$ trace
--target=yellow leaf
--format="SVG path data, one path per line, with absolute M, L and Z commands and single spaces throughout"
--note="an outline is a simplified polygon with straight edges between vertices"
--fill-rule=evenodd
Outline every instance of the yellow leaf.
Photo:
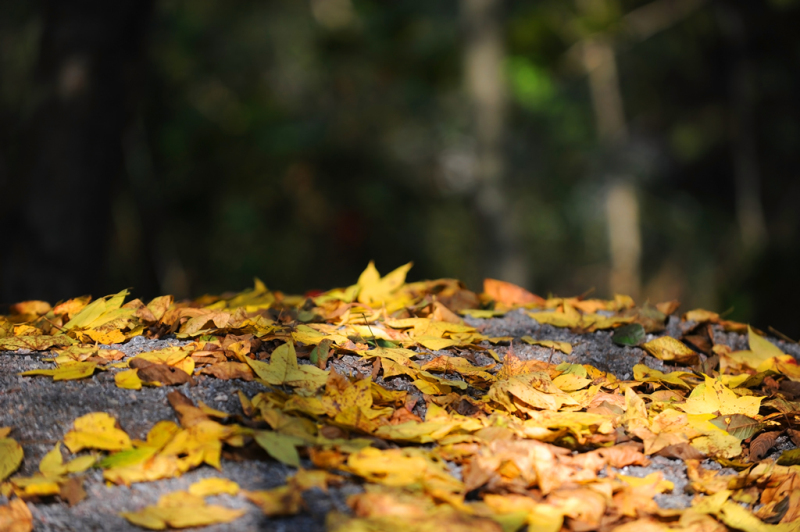
M 720 520 L 731 528 L 745 532 L 795 532 L 800 531 L 800 522 L 796 521 L 771 525 L 763 522 L 749 511 L 733 501 L 729 500 L 724 503 L 718 516 Z
M 748 337 L 750 349 L 752 353 L 752 359 L 751 363 L 755 363 L 759 365 L 770 358 L 777 357 L 781 357 L 785 355 L 778 347 L 763 337 L 755 333 L 749 325 L 748 327 Z
M 491 400 L 505 407 L 508 412 L 516 412 L 522 405 L 513 401 L 511 397 L 516 398 L 527 405 L 536 409 L 551 410 L 558 410 L 564 405 L 578 405 L 577 401 L 554 385 L 547 374 L 539 372 L 535 372 L 516 376 L 498 381 L 494 383 L 485 397 L 486 400 Z
M 8 438 L 0 438 L 0 481 L 4 480 L 19 467 L 22 462 L 24 453 L 22 447 L 14 439 Z
M 117 387 L 124 389 L 140 390 L 142 387 L 142 382 L 138 375 L 138 369 L 129 369 L 115 373 L 115 383 Z
M 692 388 L 689 384 L 680 377 L 691 376 L 690 372 L 677 371 L 666 374 L 660 371 L 650 368 L 643 364 L 638 364 L 633 367 L 634 376 L 634 380 L 641 382 L 662 382 L 685 388 Z
M 691 440 L 691 445 L 702 453 L 711 458 L 721 458 L 730 459 L 740 455 L 742 452 L 741 441 L 735 437 L 722 430 L 716 431 L 709 431 L 707 435 L 701 436 Z
M 709 311 L 702 309 L 695 309 L 686 312 L 683 316 L 683 319 L 689 321 L 694 321 L 699 323 L 712 322 L 719 322 L 719 314 Z
M 63 458 L 61 452 L 61 445 L 59 441 L 56 446 L 43 457 L 39 465 L 39 471 L 44 475 L 51 478 L 55 477 L 59 477 L 67 473 L 66 468 L 63 463 Z
M 547 340 L 534 340 L 531 336 L 525 336 L 521 337 L 521 340 L 526 343 L 532 345 L 537 345 L 551 348 L 556 349 L 566 354 L 572 354 L 572 345 L 567 342 Z
M 591 384 L 592 380 L 590 379 L 580 377 L 574 374 L 563 374 L 553 378 L 553 384 L 562 390 L 567 392 L 580 390 Z
M 474 318 L 489 319 L 490 318 L 502 316 L 506 314 L 509 310 L 495 310 L 473 309 L 463 309 L 458 311 L 459 314 L 467 316 Z
M 244 514 L 247 510 L 235 510 L 216 505 L 210 505 L 186 492 L 176 492 L 161 497 L 157 506 L 149 506 L 137 512 L 123 512 L 119 514 L 132 523 L 153 530 L 161 530 L 168 527 L 175 528 L 185 528 L 205 526 L 214 524 L 231 522 Z
M 660 471 L 649 474 L 645 477 L 635 477 L 623 475 L 619 475 L 616 477 L 634 488 L 641 488 L 654 486 L 657 493 L 662 493 L 672 491 L 675 485 L 670 481 L 664 479 L 662 473 Z
M 668 336 L 663 336 L 650 341 L 640 346 L 657 359 L 668 361 L 673 361 L 679 364 L 688 365 L 692 365 L 697 363 L 699 359 L 698 354 L 680 341 Z
M 75 453 L 85 448 L 92 448 L 110 451 L 130 449 L 132 445 L 129 437 L 125 432 L 115 427 L 117 421 L 107 413 L 95 412 L 83 416 L 75 420 L 74 429 L 65 435 L 64 442 L 71 452 Z
M 31 496 L 45 496 L 56 495 L 60 493 L 60 487 L 57 481 L 39 474 L 26 478 L 20 477 L 15 477 L 10 480 L 17 488 L 22 488 L 25 494 Z
M 6 350 L 13 351 L 23 349 L 27 349 L 35 351 L 40 351 L 50 349 L 54 347 L 63 347 L 71 345 L 76 342 L 68 336 L 62 334 L 53 336 L 46 335 L 34 336 L 11 336 L 0 339 L 0 351 Z
M 414 341 L 426 348 L 435 351 L 445 349 L 449 347 L 456 346 L 462 344 L 458 340 L 439 338 L 428 335 L 424 335 L 422 336 L 414 337 Z
M 128 465 L 122 465 L 104 471 L 103 476 L 105 479 L 116 484 L 120 484 L 129 485 L 136 482 L 145 482 L 174 477 L 179 475 L 183 472 L 181 468 L 181 463 L 173 456 L 151 455 L 155 451 L 149 450 L 150 456 L 141 460 L 134 464 Z
M 68 330 L 76 328 L 83 328 L 88 327 L 105 313 L 115 310 L 121 307 L 125 297 L 130 292 L 126 289 L 114 295 L 106 296 L 95 301 L 85 306 L 82 310 L 72 317 L 72 319 L 63 326 Z
M 573 328 L 578 327 L 581 322 L 581 315 L 578 313 L 567 314 L 562 312 L 552 311 L 547 312 L 532 312 L 528 313 L 529 316 L 541 324 L 549 324 L 558 327 Z
M 371 350 L 356 351 L 356 353 L 365 358 L 373 358 L 377 357 L 383 359 L 389 359 L 401 365 L 407 366 L 416 369 L 420 367 L 410 359 L 419 354 L 409 349 L 399 348 L 387 348 L 379 347 Z
M 300 468 L 296 474 L 288 479 L 292 486 L 294 486 L 303 491 L 314 488 L 318 488 L 327 491 L 328 484 L 339 484 L 343 482 L 344 478 L 340 476 L 324 470 L 308 470 Z
M 114 329 L 106 331 L 102 330 L 89 329 L 81 333 L 91 338 L 89 339 L 94 342 L 105 345 L 116 344 L 122 343 L 126 340 L 126 336 L 119 329 Z
M 54 381 L 71 380 L 75 380 L 91 376 L 98 365 L 93 362 L 76 362 L 63 365 L 55 369 L 48 369 L 32 370 L 18 374 L 24 376 L 32 376 L 39 375 L 52 376 Z
M 729 388 L 714 378 L 706 376 L 705 381 L 694 389 L 684 404 L 677 406 L 688 414 L 712 414 L 718 412 L 722 415 L 740 414 L 752 417 L 757 417 L 763 397 L 747 396 L 738 396 Z
M 360 289 L 358 297 L 358 302 L 370 305 L 378 305 L 385 302 L 390 299 L 393 293 L 404 284 L 407 273 L 414 263 L 409 263 L 396 269 L 382 278 L 375 267 L 373 262 L 371 261 L 366 269 L 359 278 L 358 283 Z
M 69 473 L 79 473 L 87 470 L 91 467 L 97 462 L 97 458 L 92 455 L 87 455 L 83 456 L 80 456 L 76 458 L 65 464 L 66 472 Z
M 194 483 L 190 486 L 188 490 L 190 494 L 201 497 L 220 494 L 224 493 L 232 495 L 237 495 L 240 489 L 238 484 L 228 479 L 215 477 L 213 478 L 207 478 Z
M 452 492 L 458 491 L 463 488 L 463 484 L 452 476 L 443 464 L 432 461 L 424 450 L 411 448 L 401 449 L 390 449 L 383 451 L 370 447 L 350 455 L 347 461 L 347 466 L 350 471 L 370 481 L 390 486 L 413 488 L 418 487 L 430 489 L 437 488 Z

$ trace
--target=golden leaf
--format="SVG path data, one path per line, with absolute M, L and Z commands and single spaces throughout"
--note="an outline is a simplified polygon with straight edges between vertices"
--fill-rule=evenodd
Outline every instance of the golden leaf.
M 107 413 L 95 412 L 83 416 L 75 420 L 74 429 L 65 435 L 64 442 L 71 452 L 75 453 L 85 448 L 91 448 L 112 451 L 124 450 L 132 447 L 130 439 L 126 433 L 116 427 L 116 420 Z
M 697 353 L 681 342 L 668 336 L 663 336 L 650 341 L 640 346 L 653 356 L 661 360 L 670 361 L 685 365 L 692 365 L 697 363 L 699 358 Z
M 0 481 L 4 480 L 19 467 L 22 462 L 24 454 L 21 446 L 14 439 L 8 438 L 0 438 Z
M 237 495 L 240 489 L 238 484 L 228 479 L 215 477 L 201 480 L 190 485 L 188 489 L 189 493 L 195 496 L 203 497 L 225 493 L 232 495 Z
M 123 512 L 119 514 L 133 524 L 153 530 L 161 530 L 168 527 L 177 528 L 184 528 L 204 526 L 214 524 L 231 522 L 243 515 L 247 511 L 230 509 L 217 505 L 207 505 L 201 498 L 197 498 L 186 492 L 176 492 L 162 496 L 157 505 L 145 507 L 137 512 Z

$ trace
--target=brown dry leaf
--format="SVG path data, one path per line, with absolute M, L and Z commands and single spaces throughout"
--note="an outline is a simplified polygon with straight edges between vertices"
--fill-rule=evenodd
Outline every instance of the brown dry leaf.
M 200 370 L 200 373 L 212 375 L 222 380 L 241 379 L 245 381 L 251 381 L 254 379 L 253 372 L 248 364 L 239 362 L 233 362 L 228 361 L 219 363 L 212 364 Z
M 0 506 L 0 531 L 5 532 L 29 532 L 33 530 L 32 515 L 26 503 L 20 499 L 13 499 L 6 505 Z
M 770 432 L 766 432 L 759 435 L 750 442 L 750 453 L 749 455 L 750 461 L 756 462 L 761 460 L 774 446 L 778 437 L 780 436 L 781 432 L 777 431 Z
M 83 486 L 83 479 L 79 477 L 73 477 L 64 481 L 61 485 L 59 495 L 61 499 L 67 502 L 68 506 L 74 506 L 86 498 L 87 494 Z
M 137 370 L 137 376 L 143 383 L 161 385 L 175 385 L 187 383 L 194 385 L 195 381 L 191 376 L 181 369 L 176 367 L 165 364 L 153 363 L 147 360 L 139 358 L 134 358 L 128 363 L 131 367 Z

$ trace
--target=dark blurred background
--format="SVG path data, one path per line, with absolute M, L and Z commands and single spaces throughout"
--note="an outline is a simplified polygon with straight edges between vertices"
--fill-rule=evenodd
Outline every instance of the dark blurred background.
M 800 337 L 798 265 L 798 148 L 800 144 L 800 3 L 796 0 L 742 1 L 664 0 L 444 0 L 440 1 L 292 0 L 222 2 L 206 0 L 0 1 L 0 208 L 2 287 L 0 303 L 40 297 L 52 301 L 85 293 L 100 295 L 131 286 L 140 298 L 167 292 L 180 296 L 245 288 L 256 275 L 273 288 L 294 292 L 351 284 L 371 258 L 383 273 L 413 259 L 412 279 L 455 277 L 477 290 L 484 275 L 521 283 L 541 294 L 576 295 L 594 287 L 597 297 L 626 292 L 641 301 L 682 300 L 684 310 L 701 305 Z

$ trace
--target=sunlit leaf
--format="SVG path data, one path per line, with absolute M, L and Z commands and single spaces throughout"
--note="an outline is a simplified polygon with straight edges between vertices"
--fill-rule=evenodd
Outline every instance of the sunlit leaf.
M 136 512 L 123 512 L 119 514 L 133 524 L 153 530 L 161 530 L 168 527 L 175 528 L 184 528 L 204 526 L 220 523 L 230 523 L 244 514 L 246 510 L 235 510 L 216 505 L 207 505 L 202 499 L 185 492 L 176 492 L 161 497 L 157 505 L 147 507 Z
M 75 420 L 73 429 L 65 435 L 64 442 L 71 452 L 75 453 L 85 448 L 91 448 L 112 451 L 124 450 L 132 447 L 130 439 L 126 433 L 116 427 L 116 420 L 108 414 L 103 412 L 94 412 L 81 417 Z
M 0 481 L 4 480 L 18 468 L 22 462 L 24 453 L 22 447 L 14 439 L 8 438 L 0 438 Z
M 685 365 L 692 365 L 697 363 L 699 358 L 697 353 L 681 342 L 668 336 L 663 336 L 650 341 L 640 346 L 653 356 L 661 360 L 670 361 Z

